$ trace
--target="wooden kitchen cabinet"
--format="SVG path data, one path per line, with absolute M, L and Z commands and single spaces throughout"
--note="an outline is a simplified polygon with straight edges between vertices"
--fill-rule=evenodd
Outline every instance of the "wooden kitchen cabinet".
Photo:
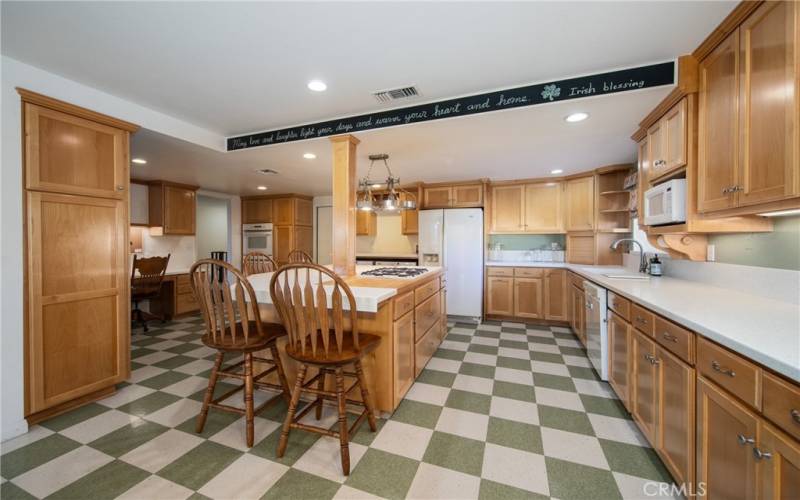
M 129 217 L 131 226 L 149 226 L 149 186 L 145 183 L 131 181 L 130 186 L 130 210 Z
M 585 309 L 584 311 L 585 300 L 584 291 L 573 285 L 571 288 L 571 327 L 573 331 L 585 347 L 586 343 L 585 330 Z
M 411 196 L 405 193 L 401 192 L 400 195 L 401 200 L 412 199 L 417 202 L 417 209 L 411 210 L 405 210 L 401 211 L 401 233 L 405 235 L 411 235 L 418 234 L 418 225 L 419 203 L 419 196 Z
M 756 467 L 753 446 L 757 438 L 758 417 L 743 405 L 701 377 L 697 377 L 697 482 L 704 485 L 707 498 L 756 498 Z
M 655 447 L 677 484 L 692 484 L 694 479 L 695 463 L 695 370 L 659 345 L 655 353 L 657 373 L 657 416 Z
M 756 458 L 758 470 L 758 483 L 759 499 L 800 499 L 800 444 L 769 425 L 762 422 L 760 426 L 757 446 L 753 451 Z
M 524 185 L 499 185 L 492 187 L 491 204 L 491 232 L 500 233 L 520 233 L 524 232 L 524 201 L 525 189 Z
M 514 278 L 514 315 L 521 318 L 544 319 L 543 302 L 543 278 Z
M 413 311 L 409 311 L 399 319 L 394 322 L 394 357 L 395 401 L 401 400 L 414 382 L 415 378 L 415 342 L 414 315 Z
M 273 258 L 279 266 L 288 262 L 288 255 L 293 249 L 294 227 L 290 225 L 273 225 Z
M 424 195 L 424 204 L 425 208 L 446 208 L 450 206 L 452 195 L 452 188 L 449 186 L 444 186 L 442 187 L 425 187 L 423 191 Z
M 296 225 L 313 226 L 313 215 L 312 202 L 310 199 L 293 196 L 291 197 L 279 197 L 273 199 L 272 215 L 273 217 L 272 223 L 276 225 Z
M 650 127 L 646 136 L 649 171 L 647 179 L 652 180 L 665 175 L 685 166 L 687 162 L 687 100 L 684 98 L 672 107 L 657 123 Z
M 563 269 L 547 268 L 544 272 L 543 292 L 544 296 L 544 316 L 546 320 L 560 321 L 564 321 L 568 320 L 567 294 L 568 287 L 567 278 L 567 271 Z
M 561 199 L 563 184 L 559 182 L 549 182 L 545 183 L 525 184 L 524 201 L 524 232 L 529 233 L 559 233 L 564 232 L 562 211 L 563 205 Z
M 630 394 L 631 362 L 631 327 L 624 319 L 614 312 L 609 312 L 608 329 L 609 341 L 609 383 L 625 406 L 630 410 Z
M 633 330 L 632 341 L 632 384 L 631 413 L 634 419 L 638 423 L 640 428 L 651 443 L 656 443 L 656 427 L 658 423 L 658 410 L 657 406 L 658 388 L 655 343 L 642 333 L 637 330 Z
M 154 227 L 161 227 L 163 235 L 195 235 L 196 213 L 196 193 L 197 187 L 170 183 L 163 181 L 150 181 L 149 186 L 149 226 Z
M 594 203 L 595 193 L 593 176 L 588 176 L 575 179 L 571 179 L 566 182 L 565 193 L 565 219 L 566 231 L 589 231 L 594 229 Z
M 493 314 L 510 316 L 514 314 L 514 279 L 509 277 L 501 277 L 489 276 L 487 279 L 487 314 Z
M 262 198 L 242 198 L 242 223 L 246 224 L 269 223 L 273 220 L 272 214 L 273 210 L 273 200 L 268 198 Z
M 376 235 L 377 223 L 377 217 L 374 211 L 370 211 L 358 210 L 356 220 L 356 235 L 371 236 Z
M 455 208 L 478 207 L 483 206 L 483 185 L 479 183 L 474 184 L 460 184 L 445 186 L 432 186 L 423 188 L 424 208 Z

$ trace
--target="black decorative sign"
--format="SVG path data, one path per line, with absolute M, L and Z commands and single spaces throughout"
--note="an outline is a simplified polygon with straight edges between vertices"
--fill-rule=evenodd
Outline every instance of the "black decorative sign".
M 227 138 L 227 150 L 231 151 L 375 129 L 520 107 L 567 100 L 596 95 L 602 95 L 665 85 L 674 83 L 674 62 L 663 63 L 509 89 L 442 101 L 287 128 Z

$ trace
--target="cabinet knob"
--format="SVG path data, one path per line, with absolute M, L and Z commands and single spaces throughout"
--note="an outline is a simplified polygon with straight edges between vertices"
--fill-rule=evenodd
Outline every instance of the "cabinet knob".
M 754 444 L 754 438 L 748 438 L 741 434 L 737 435 L 737 439 L 740 445 L 743 445 Z
M 799 424 L 800 424 L 800 411 L 799 411 L 795 409 L 791 409 L 790 411 L 790 415 L 795 422 Z
M 754 446 L 753 453 L 756 460 L 767 459 L 771 459 L 773 455 L 769 452 L 765 452 Z
M 124 186 L 120 185 L 117 185 L 116 188 L 117 191 L 122 191 L 124 190 Z
M 672 335 L 667 332 L 663 332 L 662 335 L 664 339 L 669 341 L 672 342 L 677 343 L 678 339 L 677 337 Z

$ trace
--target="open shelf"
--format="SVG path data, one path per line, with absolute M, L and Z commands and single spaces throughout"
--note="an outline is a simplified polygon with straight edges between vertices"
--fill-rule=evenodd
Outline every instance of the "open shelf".
M 597 232 L 610 235 L 627 233 L 631 232 L 631 220 L 632 214 L 630 208 L 631 190 L 624 189 L 625 180 L 632 170 L 617 170 L 609 172 L 601 173 L 597 175 L 597 195 L 596 199 L 597 209 Z
M 608 191 L 604 191 L 598 194 L 606 196 L 610 195 L 629 194 L 630 194 L 631 190 L 612 190 Z

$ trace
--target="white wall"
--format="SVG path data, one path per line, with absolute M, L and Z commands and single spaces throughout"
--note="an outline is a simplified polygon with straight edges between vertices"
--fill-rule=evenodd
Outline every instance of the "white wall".
M 196 259 L 196 238 L 192 236 L 169 235 L 165 236 L 153 236 L 145 229 L 143 233 L 142 257 L 163 256 L 170 255 L 170 260 L 168 264 L 167 272 L 171 273 L 180 272 L 187 272 Z
M 229 210 L 230 218 L 229 225 L 230 229 L 229 262 L 236 267 L 240 267 L 242 256 L 242 240 L 241 235 L 242 231 L 241 208 L 241 200 L 239 196 L 200 189 L 197 196 L 202 196 L 227 200 L 229 204 Z M 201 255 L 198 250 L 196 258 L 206 257 L 207 255 Z
M 4 283 L 0 291 L 0 395 L 0 439 L 5 440 L 25 432 L 28 428 L 24 418 L 23 351 L 23 247 L 22 199 L 21 104 L 15 87 L 21 87 L 72 103 L 134 123 L 151 130 L 219 150 L 224 150 L 224 140 L 220 135 L 147 108 L 3 56 L 0 62 L 0 111 L 1 117 L 0 152 L 2 160 L 0 176 L 0 282 Z
M 198 194 L 197 199 L 196 232 L 196 255 L 197 259 L 210 257 L 212 251 L 227 251 L 230 259 L 230 235 L 229 226 L 229 200 L 211 197 Z

